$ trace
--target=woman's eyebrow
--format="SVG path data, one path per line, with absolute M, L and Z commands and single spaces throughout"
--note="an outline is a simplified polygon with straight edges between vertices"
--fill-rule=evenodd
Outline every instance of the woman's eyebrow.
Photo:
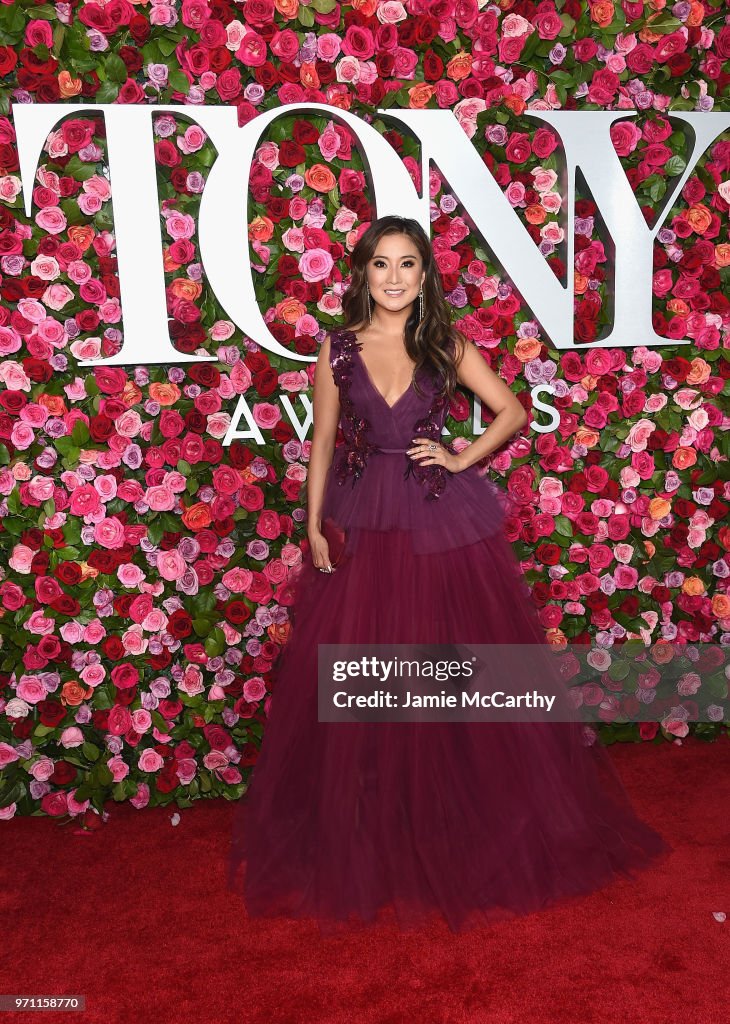
M 412 258 L 413 259 L 417 258 L 414 254 L 409 254 L 401 257 L 400 259 Z M 376 254 L 371 258 L 376 259 L 376 258 L 383 259 L 388 260 L 388 257 Z

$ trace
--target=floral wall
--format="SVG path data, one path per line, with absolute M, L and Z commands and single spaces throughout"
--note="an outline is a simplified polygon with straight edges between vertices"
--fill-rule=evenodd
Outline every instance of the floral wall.
M 686 167 L 687 131 L 671 112 L 728 110 L 730 16 L 722 0 L 681 2 L 377 0 L 11 3 L 1 0 L 0 20 L 0 819 L 36 812 L 94 827 L 106 801 L 187 806 L 197 797 L 240 797 L 257 758 L 280 651 L 289 633 L 292 585 L 307 550 L 304 518 L 309 440 L 300 441 L 279 400 L 309 392 L 318 344 L 340 317 L 351 247 L 376 213 L 358 141 L 335 115 L 348 110 L 382 133 L 421 188 L 418 142 L 387 116 L 401 108 L 451 110 L 559 280 L 574 279 L 577 348 L 557 351 L 547 341 L 436 166 L 430 169 L 431 229 L 438 267 L 458 325 L 531 412 L 531 425 L 482 464 L 517 502 L 506 525 L 551 644 L 596 643 L 608 652 L 635 638 L 652 645 L 721 650 L 730 633 L 727 425 L 730 244 L 730 137 L 719 135 L 666 212 L 666 191 Z M 215 355 L 215 361 L 196 365 L 80 367 L 80 361 L 117 352 L 124 342 L 112 194 L 101 103 L 191 105 L 190 120 L 159 111 L 153 117 L 170 338 L 179 352 Z M 610 253 L 599 212 L 587 190 L 577 198 L 574 266 L 568 268 L 560 138 L 525 115 L 549 109 L 626 111 L 635 115 L 612 126 L 612 140 L 648 225 L 663 217 L 654 248 L 653 314 L 656 333 L 693 344 L 632 349 L 600 347 L 601 332 L 610 322 Z M 197 210 L 216 149 L 194 119 L 199 104 L 235 105 L 239 127 L 276 106 L 284 113 L 263 136 L 251 168 L 248 197 L 249 245 L 260 311 L 291 361 L 262 350 L 225 316 L 206 280 L 197 240 Z M 32 183 L 32 215 L 25 215 L 14 124 L 15 104 L 65 102 L 90 106 L 58 122 L 49 134 Z M 613 710 L 595 730 L 595 742 L 715 737 L 723 722 L 638 722 L 635 685 L 620 703 L 607 675 Z M 223 442 L 240 397 L 246 400 L 267 443 Z M 459 446 L 471 442 L 472 396 L 462 390 L 446 421 Z M 558 427 L 544 432 L 530 393 L 540 383 L 551 383 Z M 334 116 L 285 116 L 288 103 L 327 103 Z

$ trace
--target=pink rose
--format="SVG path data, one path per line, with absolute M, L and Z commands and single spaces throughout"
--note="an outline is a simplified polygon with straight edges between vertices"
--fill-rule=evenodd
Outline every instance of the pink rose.
M 129 588 L 138 587 L 144 578 L 144 574 L 140 568 L 132 563 L 126 563 L 118 567 L 117 572 L 117 577 L 123 586 Z
M 187 564 L 179 552 L 173 549 L 173 550 L 159 552 L 157 559 L 157 571 L 162 578 L 170 581 L 178 579 L 183 576 L 187 569 Z
M 107 766 L 111 772 L 115 783 L 123 780 L 129 773 L 129 767 L 120 755 L 116 755 L 108 760 Z
M 7 743 L 3 742 L 0 742 L 0 770 L 15 761 L 19 760 L 19 755 L 15 749 Z
M 155 750 L 148 748 L 143 751 L 138 762 L 138 766 L 141 771 L 148 772 L 155 772 L 162 768 L 164 761 L 161 755 Z
M 60 739 L 60 744 L 65 748 L 72 748 L 81 746 L 85 742 L 85 738 L 81 729 L 76 726 L 71 726 L 63 730 Z
M 94 539 L 97 544 L 107 549 L 114 549 L 121 548 L 125 543 L 124 530 L 122 524 L 114 517 L 105 518 L 94 527 Z
M 94 619 L 86 626 L 83 632 L 83 638 L 84 642 L 94 645 L 100 642 L 106 635 L 106 630 L 99 619 Z
M 27 703 L 34 705 L 47 698 L 47 690 L 39 680 L 34 676 L 24 675 L 17 686 L 16 692 L 16 696 Z
M 326 62 L 333 63 L 341 52 L 341 41 L 339 35 L 332 33 L 327 33 L 317 36 L 316 44 L 317 48 L 317 56 Z
M 80 673 L 80 677 L 86 685 L 94 688 L 100 685 L 106 677 L 106 670 L 102 664 L 91 664 L 84 667 Z
M 334 262 L 330 253 L 323 249 L 319 248 L 315 248 L 307 251 L 303 254 L 299 262 L 299 268 L 305 281 L 310 282 L 314 282 L 326 280 L 331 273 L 334 266 Z
M 152 511 L 170 511 L 175 508 L 176 502 L 176 498 L 174 493 L 168 484 L 159 484 L 159 485 L 148 488 L 145 496 L 145 500 Z

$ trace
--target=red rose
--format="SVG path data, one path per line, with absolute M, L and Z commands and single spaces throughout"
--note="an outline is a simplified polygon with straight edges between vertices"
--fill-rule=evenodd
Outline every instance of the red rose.
M 531 151 L 531 146 L 529 136 L 525 133 L 513 132 L 509 139 L 505 151 L 505 155 L 508 161 L 512 163 L 523 163 L 529 158 Z
M 16 53 L 12 48 L 5 46 L 0 46 L 0 77 L 6 77 L 14 70 L 17 65 L 18 61 Z
M 48 727 L 56 727 L 63 721 L 68 712 L 66 708 L 58 702 L 50 699 L 40 701 L 36 706 L 38 710 L 41 724 Z
M 536 558 L 543 564 L 548 565 L 556 565 L 560 562 L 561 549 L 557 544 L 551 543 L 546 543 L 538 546 L 535 553 Z
M 282 166 L 287 167 L 294 167 L 305 162 L 306 154 L 302 146 L 295 142 L 290 140 L 283 140 L 279 147 L 279 161 Z

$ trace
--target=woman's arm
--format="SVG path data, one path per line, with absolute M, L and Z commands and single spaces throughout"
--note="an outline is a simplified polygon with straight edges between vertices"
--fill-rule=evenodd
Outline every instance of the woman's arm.
M 467 339 L 461 357 L 457 357 L 457 379 L 478 396 L 481 402 L 494 412 L 494 418 L 482 435 L 456 456 L 464 469 L 479 461 L 498 448 L 528 422 L 528 416 L 520 402 L 504 381 L 488 366 L 473 342 Z
M 319 535 L 321 524 L 321 513 L 327 472 L 332 462 L 340 414 L 339 392 L 335 382 L 330 364 L 330 339 L 329 333 L 321 344 L 314 375 L 313 412 L 314 423 L 307 479 L 307 523 L 310 539 L 313 532 Z

